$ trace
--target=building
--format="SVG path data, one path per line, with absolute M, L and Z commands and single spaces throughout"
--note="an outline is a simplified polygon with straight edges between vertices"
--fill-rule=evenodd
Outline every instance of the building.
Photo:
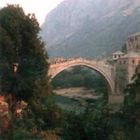
M 121 65 L 126 66 L 128 77 L 128 83 L 130 83 L 135 72 L 137 66 L 140 65 L 140 54 L 133 52 L 129 52 L 129 53 L 123 56 L 118 60 L 118 64 Z
M 127 53 L 131 52 L 135 52 L 140 54 L 140 32 L 135 34 L 134 34 L 128 37 L 128 39 L 126 43 L 127 47 Z
M 111 58 L 115 61 L 122 57 L 124 54 L 124 53 L 120 51 L 115 51 L 117 52 L 113 53 L 113 58 Z
M 132 78 L 135 72 L 137 66 L 140 65 L 140 33 L 135 33 L 137 34 L 134 34 L 128 37 L 128 39 L 126 43 L 126 54 L 122 54 L 121 56 L 117 56 L 122 53 L 121 52 L 115 53 L 113 55 L 114 57 L 113 57 L 115 61 L 115 58 L 116 58 L 117 61 L 116 66 L 121 66 L 125 67 L 125 68 L 127 72 L 128 78 L 127 76 L 128 82 L 129 84 L 132 80 Z M 115 54 L 117 54 L 116 57 L 115 56 Z

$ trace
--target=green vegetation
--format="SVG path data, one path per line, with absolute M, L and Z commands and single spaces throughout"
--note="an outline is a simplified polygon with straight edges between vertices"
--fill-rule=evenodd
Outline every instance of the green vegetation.
M 124 105 L 129 108 L 129 106 L 131 110 L 131 106 L 133 108 L 138 105 L 139 105 L 140 101 L 140 65 L 139 65 L 136 70 L 136 74 L 134 75 L 132 79 L 133 81 L 134 82 L 128 85 L 127 86 L 125 90 L 125 96 Z
M 94 108 L 90 103 L 86 105 L 82 111 L 66 110 L 57 106 L 56 100 L 65 103 L 78 105 L 81 107 L 77 101 L 73 101 L 62 98 L 57 98 L 54 94 L 50 95 L 51 91 L 49 80 L 47 76 L 48 65 L 47 61 L 48 57 L 44 49 L 44 44 L 38 36 L 39 28 L 38 24 L 34 15 L 25 15 L 21 7 L 17 5 L 9 5 L 0 10 L 0 68 L 1 88 L 0 94 L 4 96 L 9 106 L 8 118 L 2 118 L 0 113 L 0 139 L 5 140 L 41 140 L 48 139 L 55 140 L 59 138 L 62 140 L 130 140 L 140 140 L 140 100 L 139 96 L 140 86 L 140 67 L 138 67 L 132 83 L 127 86 L 125 92 L 124 106 L 117 113 L 110 110 L 105 101 L 106 93 L 104 98 L 98 100 L 99 106 Z M 68 87 L 73 85 L 78 86 L 82 86 L 87 83 L 86 87 L 93 88 L 97 87 L 96 90 L 100 93 L 104 92 L 105 83 L 94 73 L 88 71 L 89 75 L 85 74 L 85 69 L 77 68 L 69 72 L 73 74 L 78 80 L 82 80 L 77 85 L 77 81 L 69 85 L 65 78 L 65 83 Z M 3 132 L 2 123 L 6 121 L 6 125 L 9 124 Z M 68 80 L 72 77 L 66 72 L 64 78 L 67 76 Z M 89 77 L 94 77 L 97 78 L 90 81 Z M 55 86 L 57 87 L 61 86 L 57 81 Z M 82 76 L 77 73 L 82 72 Z M 23 108 L 20 106 L 24 104 Z M 105 102 L 101 102 L 102 99 Z M 22 113 L 18 112 L 22 111 Z
M 1 77 L 0 86 L 1 84 L 0 94 L 5 97 L 9 106 L 9 113 L 10 117 L 6 118 L 7 119 L 3 118 L 6 122 L 7 127 L 4 131 L 0 126 L 0 133 L 2 133 L 3 137 L 2 139 L 31 139 L 41 135 L 37 134 L 53 126 L 53 122 L 52 118 L 49 118 L 52 113 L 53 118 L 57 117 L 54 112 L 59 111 L 53 102 L 47 104 L 45 98 L 49 98 L 50 90 L 50 86 L 48 81 L 49 79 L 47 76 L 48 67 L 47 58 L 48 60 L 47 54 L 44 48 L 44 44 L 41 39 L 38 35 L 40 30 L 39 25 L 36 19 L 34 14 L 25 15 L 23 9 L 18 5 L 9 5 L 1 9 L 0 10 L 0 79 Z M 21 108 L 21 102 L 25 101 L 27 107 Z M 17 112 L 21 109 L 21 113 Z
M 76 137 L 76 140 L 93 140 L 91 139 L 100 140 L 109 140 L 110 135 L 111 135 L 113 130 L 111 126 L 110 120 L 109 119 L 108 114 L 107 112 L 99 111 L 93 110 L 95 111 L 90 110 L 86 110 L 83 114 L 77 114 L 70 112 L 67 117 L 64 121 L 64 131 L 62 137 L 65 140 L 75 139 Z
M 33 96 L 34 92 L 38 90 L 39 90 L 39 86 L 36 85 L 40 85 L 43 78 L 47 73 L 48 66 L 47 61 L 47 55 L 45 51 L 44 50 L 44 45 L 43 43 L 38 36 L 38 33 L 40 30 L 39 26 L 34 15 L 33 14 L 27 15 L 25 15 L 21 7 L 17 6 L 9 5 L 9 6 L 4 8 L 0 10 L 0 53 L 1 75 L 2 79 L 1 84 L 2 84 L 1 89 L 3 93 L 11 94 L 13 95 L 18 99 L 28 99 Z M 14 72 L 14 65 L 17 65 L 17 69 L 16 75 Z

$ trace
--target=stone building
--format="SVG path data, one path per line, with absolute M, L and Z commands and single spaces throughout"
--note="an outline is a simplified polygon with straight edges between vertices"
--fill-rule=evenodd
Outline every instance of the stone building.
M 139 54 L 135 52 L 129 52 L 129 53 L 123 56 L 119 59 L 118 59 L 117 63 L 120 65 L 122 65 L 126 67 L 128 76 L 128 83 L 130 83 L 133 76 L 135 72 L 137 66 L 140 65 L 140 54 Z
M 124 80 L 124 88 L 126 85 L 127 84 L 132 82 L 132 78 L 135 72 L 137 66 L 140 65 L 140 33 L 135 33 L 137 34 L 134 34 L 128 37 L 128 39 L 126 43 L 126 53 L 120 56 L 121 57 L 117 56 L 117 59 L 112 59 L 117 63 L 115 63 L 117 74 L 117 72 L 122 74 L 122 77 L 121 78 L 119 82 L 120 82 L 125 79 L 127 81 L 125 82 Z M 124 76 L 122 73 L 122 69 L 124 72 Z M 116 79 L 118 78 L 117 75 L 118 76 L 116 73 Z M 120 52 L 121 55 L 121 53 L 120 51 L 118 54 L 118 56 Z M 114 57 L 114 54 L 113 55 Z
M 120 51 L 117 51 L 113 53 L 113 58 L 111 58 L 115 61 L 122 57 L 124 54 L 124 53 Z
M 127 53 L 131 52 L 135 52 L 140 54 L 140 32 L 135 34 L 134 34 L 128 37 L 128 39 L 126 43 L 127 47 Z

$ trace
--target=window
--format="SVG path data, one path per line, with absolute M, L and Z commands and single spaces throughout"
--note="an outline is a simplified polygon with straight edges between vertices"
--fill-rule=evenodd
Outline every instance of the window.
M 130 42 L 133 42 L 133 38 L 130 38 Z
M 135 64 L 135 60 L 132 60 L 132 63 Z

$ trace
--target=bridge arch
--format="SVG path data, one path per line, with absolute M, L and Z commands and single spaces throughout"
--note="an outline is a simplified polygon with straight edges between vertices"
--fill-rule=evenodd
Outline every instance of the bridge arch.
M 58 74 L 67 69 L 71 67 L 78 66 L 84 66 L 94 70 L 102 76 L 105 80 L 107 84 L 109 91 L 109 93 L 114 94 L 114 86 L 113 81 L 112 79 L 109 70 L 108 72 L 104 69 L 103 68 L 103 64 L 102 66 L 98 65 L 96 61 L 91 62 L 87 60 L 83 60 L 77 59 L 79 60 L 70 61 L 58 64 L 53 64 L 51 65 L 49 70 L 49 74 L 51 77 L 51 79 L 55 78 Z

